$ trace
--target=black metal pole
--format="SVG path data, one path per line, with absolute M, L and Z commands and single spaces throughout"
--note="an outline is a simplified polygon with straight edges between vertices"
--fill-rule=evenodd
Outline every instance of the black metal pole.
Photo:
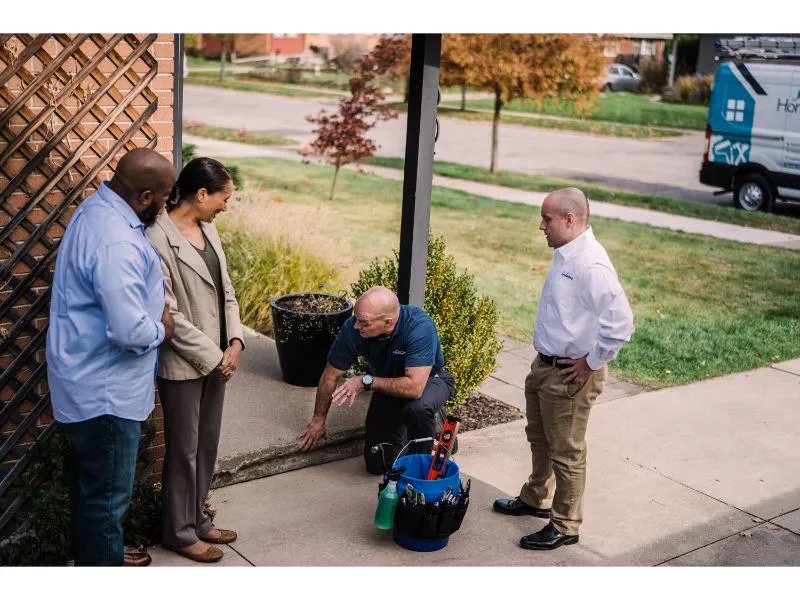
M 183 81 L 184 71 L 183 67 L 184 53 L 184 34 L 174 34 L 174 65 L 173 102 L 173 163 L 177 171 L 180 172 L 182 165 L 182 122 L 183 100 Z
M 413 34 L 412 38 L 404 177 L 398 277 L 398 296 L 401 303 L 423 306 L 424 300 L 433 167 L 441 46 L 441 34 Z

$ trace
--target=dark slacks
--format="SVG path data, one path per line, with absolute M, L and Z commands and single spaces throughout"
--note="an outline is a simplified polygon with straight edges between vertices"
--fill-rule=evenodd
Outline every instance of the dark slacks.
M 72 552 L 76 566 L 121 566 L 123 562 L 124 545 L 122 519 L 129 506 L 134 483 L 135 468 L 142 422 L 120 418 L 110 415 L 103 415 L 82 422 L 63 424 L 70 443 L 68 461 L 70 476 L 70 501 L 72 520 Z
M 163 491 L 162 526 L 162 542 L 168 546 L 182 548 L 197 542 L 200 536 L 206 535 L 214 526 L 211 519 L 203 510 L 211 485 L 218 449 L 225 390 L 225 382 L 216 370 L 205 377 L 182 381 L 175 381 L 158 378 L 157 382 L 164 415 L 166 453 L 162 477 Z
M 430 377 L 421 397 L 417 399 L 400 398 L 391 396 L 378 392 L 373 392 L 366 418 L 364 456 L 367 472 L 381 475 L 384 471 L 384 460 L 387 470 L 408 440 L 429 437 L 436 438 L 443 423 L 443 408 L 445 403 L 455 392 L 455 383 L 453 377 L 443 370 L 438 376 Z M 426 453 L 432 450 L 432 442 L 410 446 L 408 453 Z

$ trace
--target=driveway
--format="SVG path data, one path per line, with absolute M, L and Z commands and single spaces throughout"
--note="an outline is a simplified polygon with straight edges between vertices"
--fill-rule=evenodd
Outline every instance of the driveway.
M 730 202 L 730 196 L 713 197 L 713 190 L 699 183 L 698 174 L 705 140 L 701 133 L 691 133 L 680 137 L 654 140 L 641 140 L 582 134 L 515 125 L 501 125 L 499 132 L 499 167 L 503 169 L 570 179 L 637 192 L 705 202 Z M 290 98 L 281 96 L 186 85 L 184 93 L 184 119 L 220 126 L 267 132 L 292 138 L 303 144 L 313 140 L 312 125 L 304 118 L 323 109 L 336 110 L 337 99 Z M 489 167 L 491 123 L 440 118 L 440 136 L 435 149 L 436 159 Z M 403 156 L 405 151 L 406 114 L 400 114 L 399 119 L 379 124 L 372 133 L 380 147 L 377 154 L 385 156 Z

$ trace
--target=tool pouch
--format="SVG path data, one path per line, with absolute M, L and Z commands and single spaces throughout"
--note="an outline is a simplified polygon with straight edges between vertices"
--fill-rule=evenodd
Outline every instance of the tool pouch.
M 425 511 L 425 505 L 419 504 L 420 505 L 399 504 L 395 512 L 394 526 L 397 530 L 405 533 L 419 531 Z
M 448 536 L 458 529 L 456 525 L 456 518 L 455 507 L 451 505 L 446 505 L 441 509 L 438 523 L 437 534 L 439 538 Z
M 438 534 L 438 524 L 440 513 L 439 507 L 432 504 L 426 504 L 424 514 L 421 524 L 416 533 L 409 532 L 409 535 L 426 539 L 434 539 L 440 537 Z
M 466 513 L 468 503 L 461 501 L 454 505 L 436 505 L 432 503 L 414 506 L 399 504 L 395 512 L 394 528 L 401 533 L 415 538 L 432 539 L 447 537 L 459 529 Z
M 458 504 L 455 509 L 455 520 L 454 531 L 459 529 L 462 523 L 468 507 L 468 503 L 462 500 Z

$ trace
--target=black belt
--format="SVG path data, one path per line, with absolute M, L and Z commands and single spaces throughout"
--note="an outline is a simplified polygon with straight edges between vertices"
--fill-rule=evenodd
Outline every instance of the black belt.
M 565 359 L 568 359 L 568 357 L 562 357 L 546 355 L 540 352 L 539 351 L 538 356 L 540 360 L 549 366 L 554 367 L 561 369 L 567 368 L 573 366 L 569 364 L 559 364 L 557 361 Z

